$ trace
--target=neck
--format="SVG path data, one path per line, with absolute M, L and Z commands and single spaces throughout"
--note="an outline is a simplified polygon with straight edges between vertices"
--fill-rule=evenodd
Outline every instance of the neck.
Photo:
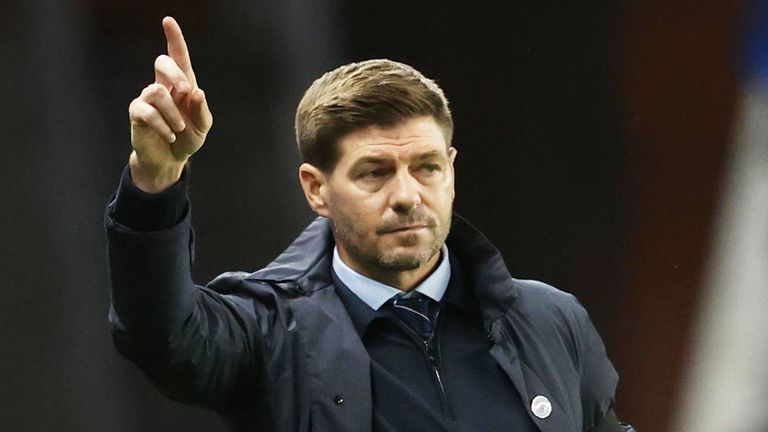
M 440 250 L 418 268 L 406 270 L 394 270 L 384 269 L 379 266 L 365 265 L 349 256 L 342 248 L 339 248 L 339 255 L 343 262 L 353 270 L 369 278 L 398 289 L 407 292 L 412 290 L 428 277 L 434 270 L 440 262 L 441 254 Z

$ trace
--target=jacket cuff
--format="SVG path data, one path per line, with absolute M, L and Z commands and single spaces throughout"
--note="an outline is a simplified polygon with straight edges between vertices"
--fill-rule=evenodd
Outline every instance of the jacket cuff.
M 599 426 L 592 432 L 635 432 L 635 430 L 632 426 L 625 423 L 619 421 L 613 408 L 611 408 L 601 421 Z
M 141 190 L 132 181 L 129 166 L 125 167 L 112 207 L 112 218 L 120 224 L 137 231 L 155 231 L 169 228 L 179 223 L 186 216 L 189 206 L 188 190 L 189 186 L 189 167 L 185 167 L 178 182 L 169 188 L 159 193 L 149 193 Z

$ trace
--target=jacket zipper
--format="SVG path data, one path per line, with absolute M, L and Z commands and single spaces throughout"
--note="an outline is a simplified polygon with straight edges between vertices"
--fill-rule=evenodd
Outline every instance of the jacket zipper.
M 435 337 L 438 333 L 437 330 L 441 323 L 440 316 L 440 310 L 438 310 L 435 315 L 434 321 L 435 323 L 432 333 L 428 339 L 423 341 L 424 352 L 431 367 L 432 374 L 439 387 L 441 404 L 445 413 L 449 418 L 453 418 L 453 414 L 447 396 L 447 394 L 440 370 L 439 359 L 439 345 L 436 350 L 435 343 Z
M 447 395 L 440 371 L 437 359 L 434 354 L 435 351 L 433 346 L 427 341 L 425 341 L 425 348 L 427 356 L 431 366 L 432 373 L 440 389 L 440 397 L 444 412 L 452 418 L 452 411 L 448 402 Z
M 433 341 L 437 333 L 437 329 L 441 322 L 440 317 L 440 309 L 437 310 L 434 320 L 435 324 L 431 336 L 426 340 L 407 325 L 401 322 L 403 328 L 415 338 L 423 343 L 422 350 L 429 362 L 432 376 L 439 388 L 439 397 L 443 411 L 449 418 L 453 419 L 453 414 L 449 404 L 444 384 L 440 371 L 438 353 L 439 349 L 436 351 Z

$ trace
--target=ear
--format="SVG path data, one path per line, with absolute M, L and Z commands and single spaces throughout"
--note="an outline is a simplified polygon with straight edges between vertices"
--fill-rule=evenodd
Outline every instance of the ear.
M 454 163 L 458 152 L 456 148 L 452 147 L 449 147 L 448 152 L 448 156 L 449 162 L 452 168 L 454 167 Z
M 324 173 L 317 167 L 308 163 L 303 163 L 299 168 L 299 178 L 301 186 L 308 204 L 313 211 L 320 216 L 327 217 L 329 213 L 327 206 L 326 187 L 328 179 Z
M 448 156 L 451 169 L 452 177 L 453 175 L 452 184 L 452 197 L 455 198 L 455 170 L 454 163 L 458 152 L 456 148 L 452 147 L 451 146 L 448 150 Z

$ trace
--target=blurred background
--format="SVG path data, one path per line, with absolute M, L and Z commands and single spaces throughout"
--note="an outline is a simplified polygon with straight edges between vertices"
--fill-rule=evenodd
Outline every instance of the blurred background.
M 478 226 L 502 251 L 514 276 L 544 280 L 578 296 L 589 311 L 621 376 L 617 405 L 620 416 L 644 432 L 768 432 L 768 56 L 768 2 L 702 0 L 694 3 L 653 0 L 562 2 L 543 1 L 493 2 L 227 1 L 3 1 L 0 16 L 0 345 L 0 422 L 3 431 L 222 431 L 224 425 L 214 414 L 165 399 L 113 349 L 106 318 L 109 302 L 102 213 L 130 152 L 127 105 L 153 78 L 153 59 L 166 49 L 160 19 L 173 14 L 185 32 L 200 85 L 205 89 L 216 121 L 205 148 L 194 158 L 192 196 L 197 237 L 196 281 L 203 283 L 226 269 L 254 270 L 270 262 L 312 218 L 297 185 L 298 156 L 292 130 L 294 107 L 312 80 L 333 67 L 356 60 L 383 56 L 411 64 L 439 82 L 451 101 L 456 123 L 455 145 L 458 149 L 456 210 Z

